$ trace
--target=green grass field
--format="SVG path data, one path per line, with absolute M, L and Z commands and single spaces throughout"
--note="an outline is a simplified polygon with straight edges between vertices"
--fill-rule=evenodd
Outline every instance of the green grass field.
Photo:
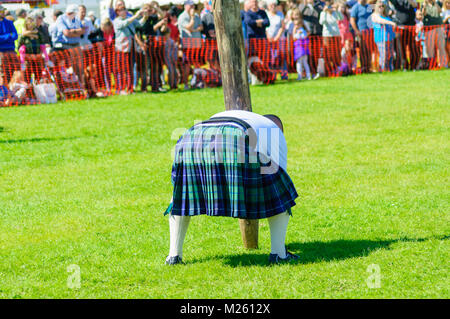
M 222 89 L 112 97 L 108 99 L 0 109 L 0 298 L 355 298 L 449 298 L 450 245 L 449 240 L 450 71 L 446 71 L 378 74 L 304 82 L 280 82 L 273 86 L 258 86 L 251 89 L 254 112 L 279 114 L 284 121 L 288 147 L 288 171 L 300 195 L 288 228 L 287 247 L 302 257 L 299 263 L 271 267 L 267 265 L 270 243 L 268 223 L 263 219 L 260 228 L 260 250 L 243 250 L 237 219 L 198 217 L 192 220 L 185 243 L 184 266 L 168 267 L 163 264 L 169 248 L 168 219 L 162 215 L 171 198 L 171 151 L 181 130 L 224 109 Z M 67 286 L 73 275 L 67 269 L 72 263 L 80 267 L 81 287 L 73 290 Z M 367 281 L 372 282 L 368 268 L 373 263 L 380 268 L 380 288 L 369 288 Z

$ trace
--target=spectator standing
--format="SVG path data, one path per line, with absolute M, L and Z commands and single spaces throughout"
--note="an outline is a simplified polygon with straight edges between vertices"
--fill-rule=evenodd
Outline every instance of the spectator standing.
M 203 25 L 203 29 L 202 32 L 204 35 L 206 39 L 214 39 L 216 38 L 214 21 L 214 16 L 212 10 L 212 2 L 213 1 L 209 0 L 208 1 L 204 1 L 204 8 L 201 13 L 200 17 Z
M 267 3 L 268 7 L 267 14 L 269 21 L 269 25 L 266 29 L 266 34 L 269 41 L 276 42 L 282 38 L 284 37 L 285 24 L 284 23 L 283 19 L 277 13 L 276 7 L 277 1 L 278 0 L 269 0 Z
M 66 12 L 57 19 L 56 26 L 56 33 L 55 50 L 67 50 L 61 55 L 66 61 L 66 65 L 73 66 L 75 73 L 83 87 L 84 84 L 83 53 L 80 49 L 81 36 L 86 32 L 81 22 L 76 15 L 77 11 L 77 6 L 72 4 L 66 8 Z
M 149 59 L 147 67 L 150 73 L 152 92 L 160 92 L 165 91 L 162 87 L 160 76 L 162 72 L 162 66 L 164 51 L 162 40 L 157 35 L 161 28 L 167 24 L 168 19 L 166 18 L 160 20 L 155 6 L 151 4 L 144 4 L 142 9 L 143 15 L 141 22 L 141 26 L 137 29 L 138 37 L 141 38 L 145 45 L 145 53 Z M 141 70 L 144 66 L 141 62 L 139 67 Z M 141 72 L 147 74 L 147 70 Z M 140 60 L 142 62 L 144 58 L 143 56 Z M 146 90 L 146 85 L 143 89 Z
M 195 11 L 194 1 L 190 0 L 186 0 L 184 3 L 184 10 L 178 18 L 178 25 L 180 33 L 183 52 L 182 79 L 183 84 L 184 82 L 184 90 L 189 89 L 188 80 L 189 75 L 191 68 L 191 63 L 187 60 L 186 51 L 201 47 L 201 31 L 203 30 L 203 26 L 201 20 L 199 16 Z
M 126 10 L 125 2 L 122 0 L 118 0 L 116 1 L 114 7 L 113 4 L 114 0 L 110 0 L 109 8 L 108 9 L 109 17 L 111 21 L 114 21 L 117 16 L 117 13 L 116 13 L 119 8 L 123 8 Z M 133 16 L 130 12 L 127 11 L 127 16 L 125 17 L 129 18 Z
M 251 75 L 252 83 L 256 83 L 256 81 L 260 81 L 266 84 L 274 83 L 278 73 L 267 66 L 271 58 L 267 56 L 269 52 L 268 47 L 266 28 L 270 26 L 270 21 L 266 12 L 259 7 L 257 0 L 249 0 L 248 5 L 248 10 L 245 12 L 244 21 L 247 27 L 247 32 L 249 44 L 248 65 Z
M 297 0 L 288 0 L 287 3 L 287 9 L 284 21 L 286 26 L 292 22 L 292 11 L 297 8 L 298 8 Z
M 391 18 L 388 17 L 386 5 L 380 0 L 375 4 L 375 11 L 372 15 L 372 21 L 374 29 L 374 40 L 378 48 L 379 56 L 379 69 L 381 72 L 388 71 L 393 71 L 394 47 L 393 42 L 395 38 L 395 32 L 393 31 L 393 27 L 396 27 L 396 23 L 393 22 Z
M 35 19 L 36 28 L 41 35 L 43 44 L 45 44 L 46 48 L 52 47 L 51 46 L 51 38 L 49 32 L 49 28 L 48 24 L 44 22 L 44 15 L 41 11 L 36 11 L 30 16 Z
M 21 8 L 20 8 L 15 11 L 17 19 L 14 23 L 18 36 L 22 35 L 24 31 L 25 21 L 25 20 L 27 16 L 27 12 L 25 9 Z M 18 49 L 18 39 L 15 43 L 16 49 L 17 51 Z
M 420 49 L 415 40 L 415 29 L 414 27 L 416 23 L 415 18 L 415 10 L 418 6 L 416 0 L 389 0 L 395 11 L 394 20 L 398 26 L 407 26 L 402 29 L 396 42 L 398 44 L 396 50 L 397 54 L 401 57 L 401 61 L 405 68 L 405 69 L 412 70 L 416 69 L 420 58 Z M 408 48 L 410 53 L 409 59 L 408 60 L 407 53 Z
M 33 73 L 35 76 L 35 80 L 39 83 L 44 67 L 44 61 L 46 64 L 50 63 L 42 33 L 37 29 L 36 24 L 33 18 L 27 17 L 25 20 L 25 24 L 24 29 L 28 35 L 21 35 L 18 40 L 18 49 L 20 56 L 21 66 L 21 70 L 25 72 L 25 76 L 26 82 L 30 82 Z M 43 53 L 44 59 L 39 54 Z
M 435 59 L 436 50 L 438 51 L 439 57 L 439 65 L 441 68 L 448 67 L 447 55 L 445 47 L 445 40 L 444 33 L 443 20 L 441 14 L 442 10 L 439 4 L 436 0 L 425 0 L 424 4 L 422 8 L 424 18 L 423 22 L 425 27 L 425 36 L 427 43 L 428 57 L 431 59 Z
M 79 43 L 83 46 L 88 46 L 92 43 L 89 40 L 89 36 L 92 32 L 96 31 L 95 30 L 94 26 L 91 20 L 87 17 L 86 16 L 87 11 L 85 6 L 83 5 L 79 5 L 78 10 L 78 17 L 85 31 L 83 35 L 81 37 L 81 43 Z
M 201 38 L 201 31 L 203 31 L 203 27 L 201 19 L 199 15 L 195 11 L 195 6 L 193 0 L 186 0 L 184 3 L 184 10 L 178 18 L 178 25 L 180 30 L 180 34 L 182 39 L 190 39 L 194 38 L 199 39 Z
M 64 13 L 60 10 L 55 10 L 53 13 L 53 22 L 49 27 L 49 33 L 51 41 L 52 51 L 55 46 L 57 39 L 57 19 Z
M 285 30 L 284 17 L 283 18 L 278 14 L 277 7 L 277 0 L 269 0 L 267 4 L 268 6 L 267 14 L 269 21 L 269 25 L 266 29 L 266 34 L 271 46 L 271 66 L 278 69 L 282 69 L 281 75 L 281 79 L 287 80 L 288 78 L 287 66 L 286 62 L 287 58 L 286 54 L 287 48 L 284 33 Z
M 337 21 L 341 38 L 341 42 L 342 46 L 345 46 L 345 41 L 349 40 L 347 41 L 353 42 L 353 36 L 350 30 L 350 18 L 349 13 L 347 9 L 347 5 L 344 1 L 339 1 L 337 4 L 337 11 L 342 15 L 342 19 Z
M 168 71 L 168 75 L 169 83 L 171 89 L 177 89 L 178 81 L 177 67 L 178 55 L 178 48 L 177 43 L 172 38 L 170 34 L 172 29 L 168 28 L 164 28 L 162 32 L 165 41 L 164 44 L 164 62 L 167 67 Z
M 323 54 L 325 67 L 325 71 L 328 76 L 333 75 L 337 75 L 338 69 L 340 63 L 339 58 L 340 44 L 340 33 L 338 23 L 338 21 L 342 20 L 343 18 L 340 12 L 336 11 L 333 5 L 331 0 L 326 0 L 324 8 L 320 15 L 319 23 L 323 26 L 322 30 L 323 46 Z
M 305 26 L 310 31 L 311 53 L 309 59 L 309 64 L 312 70 L 312 72 L 316 74 L 314 78 L 316 79 L 320 76 L 318 70 L 318 61 L 321 56 L 322 38 L 321 40 L 322 32 L 322 26 L 319 21 L 321 13 L 323 9 L 323 5 L 320 1 L 316 0 L 305 0 L 305 2 L 299 5 L 299 8 L 303 18 Z
M 180 39 L 180 33 L 177 26 L 178 20 L 176 7 L 172 7 L 167 14 L 168 22 L 167 21 L 167 26 L 170 30 L 170 38 L 178 44 Z
M 311 74 L 309 65 L 308 61 L 308 57 L 310 53 L 309 46 L 309 33 L 305 25 L 299 9 L 293 9 L 291 17 L 292 19 L 293 29 L 292 33 L 294 41 L 294 59 L 296 68 L 298 75 L 297 81 L 303 80 L 303 71 L 305 71 L 306 77 L 309 80 L 311 80 Z
M 95 29 L 96 30 L 100 29 L 101 25 L 101 23 L 100 19 L 95 16 L 95 12 L 93 11 L 89 11 L 87 15 L 88 19 L 89 18 L 93 25 Z
M 249 10 L 250 2 L 249 0 L 244 0 L 244 2 L 243 9 L 240 11 L 241 19 L 243 34 L 244 42 L 246 46 L 247 48 L 248 46 L 247 40 L 248 38 L 247 25 L 245 22 L 245 15 L 248 10 Z
M 5 18 L 6 14 L 6 8 L 0 4 L 0 76 L 4 83 L 8 83 L 12 76 L 14 72 L 19 66 L 19 61 L 15 52 L 15 41 L 19 38 L 13 22 Z
M 424 69 L 428 68 L 429 64 L 429 60 L 427 54 L 427 50 L 426 45 L 424 28 L 423 19 L 423 14 L 422 10 L 417 10 L 416 13 L 415 39 L 416 42 L 421 49 L 421 53 L 419 62 L 418 63 L 417 69 Z
M 64 13 L 57 19 L 56 26 L 56 40 L 55 47 L 58 49 L 69 49 L 74 48 L 79 46 L 81 42 L 81 36 L 86 32 L 82 24 L 82 23 L 76 15 L 77 9 L 77 5 L 69 5 L 66 9 L 65 15 Z
M 310 30 L 310 34 L 316 36 L 322 36 L 322 26 L 319 21 L 320 17 L 320 13 L 321 13 L 323 9 L 323 5 L 321 1 L 315 0 L 305 0 L 305 2 L 299 5 L 299 8 L 303 18 L 306 27 Z
M 265 39 L 267 36 L 266 32 L 266 28 L 270 26 L 270 22 L 266 12 L 258 7 L 258 3 L 257 0 L 249 0 L 249 10 L 245 11 L 244 22 L 246 25 L 248 39 L 256 38 L 259 39 Z
M 105 91 L 111 91 L 111 74 L 113 73 L 114 57 L 114 29 L 112 21 L 108 18 L 104 18 L 100 24 L 100 28 L 96 30 L 89 35 L 89 39 L 91 43 L 95 44 L 98 51 L 97 61 L 98 67 L 98 71 L 100 75 L 99 79 L 100 87 L 105 89 Z
M 136 20 L 142 16 L 142 11 L 138 11 L 134 16 L 128 18 L 128 12 L 124 6 L 119 6 L 116 10 L 116 18 L 113 22 L 115 33 L 115 39 L 116 61 L 115 65 L 116 69 L 116 77 L 117 85 L 116 90 L 122 95 L 127 95 L 132 92 L 134 83 L 133 72 L 134 65 L 133 60 L 133 55 L 135 44 L 136 27 L 141 25 Z
M 353 29 L 355 33 L 355 38 L 359 45 L 360 50 L 361 72 L 366 73 L 370 72 L 371 58 L 371 54 L 370 45 L 371 41 L 370 36 L 370 30 L 368 24 L 368 20 L 372 13 L 372 7 L 368 4 L 366 0 L 358 0 L 358 3 L 352 6 L 351 13 L 351 17 L 350 21 Z

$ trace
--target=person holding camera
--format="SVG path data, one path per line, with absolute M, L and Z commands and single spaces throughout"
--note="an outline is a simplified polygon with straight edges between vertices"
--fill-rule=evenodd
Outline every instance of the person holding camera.
M 178 18 L 178 28 L 179 26 L 181 45 L 183 50 L 183 54 L 182 81 L 184 84 L 184 89 L 187 90 L 189 89 L 188 83 L 188 79 L 191 67 L 191 61 L 188 60 L 186 53 L 189 53 L 190 50 L 201 47 L 201 33 L 203 30 L 203 25 L 200 16 L 196 13 L 195 8 L 194 2 L 191 0 L 186 0 L 184 3 L 184 10 Z

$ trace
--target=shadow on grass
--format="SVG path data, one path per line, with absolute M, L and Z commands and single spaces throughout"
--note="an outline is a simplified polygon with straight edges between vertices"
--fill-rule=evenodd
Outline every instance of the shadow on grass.
M 448 240 L 450 236 L 446 235 L 444 236 L 434 236 L 426 238 L 420 238 L 416 239 L 408 238 L 402 238 L 391 240 L 338 240 L 326 242 L 319 241 L 300 243 L 296 242 L 288 244 L 288 250 L 299 255 L 300 259 L 297 261 L 289 263 L 290 265 L 297 264 L 307 264 L 323 262 L 343 260 L 351 258 L 368 256 L 371 252 L 382 249 L 386 250 L 390 250 L 392 244 L 403 242 L 424 242 L 432 239 L 443 240 Z M 209 257 L 187 261 L 187 264 L 204 262 L 210 260 L 222 260 L 224 264 L 233 267 L 262 266 L 268 266 L 268 254 L 264 254 L 250 251 L 249 253 L 232 255 L 222 255 Z
M 1 140 L 0 139 L 0 144 L 4 144 L 23 143 L 28 143 L 47 142 L 60 141 L 73 140 L 88 137 L 96 137 L 96 135 L 91 135 L 93 136 L 80 136 L 68 137 L 48 138 L 37 138 L 21 139 Z M 1 133 L 1 129 L 0 127 L 0 131 Z

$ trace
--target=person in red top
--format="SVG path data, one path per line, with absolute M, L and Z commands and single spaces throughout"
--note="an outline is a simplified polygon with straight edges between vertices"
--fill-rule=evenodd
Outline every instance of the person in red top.
M 167 14 L 168 21 L 167 26 L 170 30 L 170 38 L 177 43 L 179 43 L 180 35 L 177 25 L 177 17 L 176 13 L 172 10 L 170 10 Z

